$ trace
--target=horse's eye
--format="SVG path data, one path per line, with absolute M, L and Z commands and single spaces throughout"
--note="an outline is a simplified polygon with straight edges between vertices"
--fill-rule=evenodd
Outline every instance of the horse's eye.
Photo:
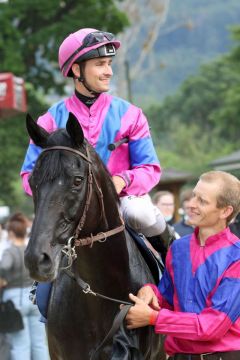
M 73 184 L 76 186 L 77 186 L 81 185 L 83 178 L 79 176 L 75 176 Z

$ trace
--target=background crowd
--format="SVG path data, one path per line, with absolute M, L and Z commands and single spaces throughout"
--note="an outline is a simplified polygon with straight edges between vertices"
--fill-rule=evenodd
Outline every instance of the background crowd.
M 1 301 L 6 303 L 9 299 L 14 303 L 15 308 L 19 310 L 23 321 L 23 330 L 6 333 L 0 333 L 0 344 L 1 360 L 49 360 L 44 324 L 40 322 L 40 314 L 38 308 L 29 299 L 29 294 L 33 280 L 30 278 L 29 273 L 24 264 L 24 253 L 28 240 L 28 236 L 31 228 L 31 221 L 23 214 L 19 212 L 12 215 L 1 228 L 0 239 L 0 283 Z

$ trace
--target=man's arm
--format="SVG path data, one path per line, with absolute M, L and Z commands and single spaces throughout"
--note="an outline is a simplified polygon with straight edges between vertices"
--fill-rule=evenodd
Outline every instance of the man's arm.
M 139 196 L 147 193 L 159 182 L 161 170 L 158 158 L 153 145 L 147 120 L 141 110 L 133 106 L 129 111 L 128 117 L 135 120 L 129 128 L 129 132 L 127 135 L 129 139 L 128 143 L 130 163 L 130 169 L 121 172 L 113 175 L 120 176 L 124 180 L 126 184 L 122 191 L 122 195 L 135 195 Z
M 227 271 L 224 276 L 211 300 L 211 304 L 200 313 L 177 312 L 163 308 L 156 314 L 155 321 L 155 330 L 157 333 L 168 334 L 182 339 L 206 341 L 216 340 L 224 335 L 229 329 L 240 317 L 240 260 L 231 266 Z M 142 319 L 141 322 L 149 323 L 150 310 L 145 307 L 149 306 L 142 302 L 136 301 L 136 305 L 131 309 L 130 308 L 131 314 L 129 328 L 138 327 L 138 314 L 144 314 L 144 322 Z M 137 299 L 131 298 L 134 302 Z

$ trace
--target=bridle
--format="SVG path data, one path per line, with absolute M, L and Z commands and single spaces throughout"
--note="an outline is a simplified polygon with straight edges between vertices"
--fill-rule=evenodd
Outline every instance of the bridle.
M 103 200 L 103 195 L 101 189 L 93 172 L 92 167 L 92 162 L 88 144 L 86 146 L 86 155 L 80 151 L 66 146 L 54 146 L 47 148 L 43 149 L 42 153 L 44 152 L 58 150 L 63 150 L 74 153 L 79 156 L 88 163 L 87 188 L 87 196 L 83 212 L 76 229 L 74 234 L 68 241 L 69 244 L 71 241 L 71 246 L 84 246 L 88 245 L 92 246 L 94 242 L 104 242 L 107 238 L 116 234 L 123 231 L 125 227 L 122 219 L 119 214 L 121 225 L 113 229 L 109 230 L 105 232 L 100 232 L 95 235 L 91 234 L 89 236 L 81 238 L 79 236 L 84 226 L 91 201 L 93 190 L 93 183 L 95 183 L 101 207 L 101 218 L 103 218 L 104 223 L 107 224 L 106 216 L 105 211 Z
M 73 236 L 69 238 L 67 244 L 63 247 L 62 251 L 66 256 L 68 260 L 68 266 L 62 269 L 72 280 L 76 281 L 84 293 L 87 294 L 124 305 L 114 319 L 112 327 L 102 341 L 97 347 L 91 356 L 90 360 L 92 360 L 96 358 L 103 347 L 115 334 L 123 322 L 128 311 L 133 304 L 129 302 L 109 297 L 91 290 L 90 285 L 88 284 L 68 268 L 71 268 L 73 263 L 77 256 L 75 249 L 76 246 L 83 246 L 90 245 L 91 248 L 94 242 L 105 242 L 107 238 L 123 231 L 124 231 L 125 227 L 122 219 L 119 213 L 119 218 L 121 222 L 121 225 L 105 232 L 100 232 L 95 235 L 91 234 L 87 237 L 81 238 L 79 237 L 80 233 L 84 226 L 91 201 L 93 190 L 93 184 L 95 183 L 101 206 L 101 216 L 107 224 L 103 200 L 103 194 L 92 169 L 92 162 L 88 145 L 86 145 L 86 155 L 79 150 L 64 146 L 53 146 L 42 150 L 42 152 L 58 150 L 64 150 L 75 154 L 79 156 L 88 163 L 87 188 L 87 194 L 86 201 L 81 218 L 80 219 L 77 227 Z
M 87 197 L 84 209 L 78 225 L 73 236 L 70 237 L 67 242 L 62 249 L 62 253 L 67 257 L 68 263 L 66 267 L 61 268 L 61 270 L 65 270 L 65 272 L 68 276 L 77 281 L 82 290 L 85 294 L 89 294 L 100 297 L 123 304 L 129 304 L 129 303 L 115 299 L 106 297 L 104 295 L 93 292 L 88 284 L 78 276 L 74 275 L 71 270 L 68 269 L 72 267 L 73 262 L 77 257 L 75 249 L 76 246 L 83 246 L 90 245 L 91 248 L 94 242 L 105 242 L 107 238 L 123 231 L 124 231 L 125 227 L 122 219 L 119 213 L 119 218 L 121 222 L 121 225 L 113 229 L 109 230 L 105 232 L 100 232 L 95 235 L 91 234 L 89 237 L 79 238 L 79 235 L 85 223 L 87 212 L 89 208 L 93 191 L 93 182 L 94 182 L 98 191 L 100 198 L 101 208 L 101 212 L 104 219 L 106 218 L 103 201 L 103 195 L 100 187 L 96 179 L 92 170 L 92 162 L 88 145 L 86 145 L 86 155 L 79 150 L 64 146 L 53 146 L 48 148 L 44 148 L 42 152 L 58 150 L 63 150 L 71 152 L 78 155 L 83 159 L 88 162 L 87 189 Z

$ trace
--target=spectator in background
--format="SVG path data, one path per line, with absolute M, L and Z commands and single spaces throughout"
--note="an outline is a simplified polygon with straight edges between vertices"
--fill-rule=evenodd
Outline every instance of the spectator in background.
M 157 206 L 163 215 L 166 222 L 170 225 L 172 225 L 174 221 L 174 216 L 175 206 L 174 195 L 169 191 L 158 191 L 153 195 L 152 200 L 153 204 Z
M 5 249 L 9 247 L 9 242 L 7 234 L 7 232 L 4 227 L 4 224 L 2 223 L 0 223 L 0 260 L 1 260 L 3 252 L 5 251 Z
M 31 288 L 32 280 L 29 275 L 29 273 L 24 264 L 24 252 L 26 247 L 27 219 L 23 214 L 17 213 L 10 218 L 7 225 L 8 235 L 10 242 L 10 246 L 4 251 L 0 265 L 0 277 L 6 280 L 6 285 L 3 292 L 3 301 L 12 300 L 17 308 L 19 309 L 22 315 L 24 324 L 24 329 L 7 335 L 11 347 L 11 360 L 45 360 L 49 359 L 48 351 L 46 341 L 44 324 L 39 321 L 40 315 L 38 308 L 29 301 L 29 293 Z
M 235 218 L 232 223 L 231 223 L 229 227 L 230 227 L 231 231 L 237 236 L 238 236 L 239 239 L 240 237 L 240 212 Z
M 189 222 L 189 214 L 191 210 L 190 205 L 191 199 L 193 195 L 193 189 L 191 188 L 192 189 L 187 189 L 183 191 L 180 197 L 181 208 L 182 212 L 182 217 L 181 221 L 174 224 L 173 226 L 175 230 L 179 235 L 181 237 L 193 233 L 194 229 L 192 225 Z
M 8 341 L 7 342 L 7 338 L 6 334 L 2 333 L 0 333 L 0 359 L 3 360 L 9 360 L 10 358 L 10 345 Z M 4 279 L 0 278 L 0 292 L 1 292 L 3 287 L 6 286 L 6 281 Z
M 173 240 L 178 239 L 179 235 L 175 230 L 172 225 L 174 221 L 174 216 L 175 206 L 174 195 L 169 191 L 158 191 L 153 195 L 152 199 L 152 203 L 159 209 L 165 220 L 168 226 L 169 230 L 169 231 L 172 235 L 172 241 L 168 244 L 170 245 Z M 165 261 L 167 252 L 167 248 L 162 246 L 162 245 L 156 237 L 150 237 L 152 238 L 148 238 L 153 247 L 160 253 L 164 264 L 165 264 Z

